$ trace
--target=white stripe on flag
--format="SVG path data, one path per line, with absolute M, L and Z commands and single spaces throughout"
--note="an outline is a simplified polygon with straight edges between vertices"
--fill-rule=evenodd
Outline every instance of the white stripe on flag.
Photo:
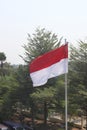
M 33 86 L 35 87 L 36 86 L 40 86 L 45 84 L 46 82 L 47 84 L 48 79 L 61 75 L 68 72 L 68 58 L 64 58 L 66 59 L 63 59 L 56 63 L 46 68 L 42 69 L 41 70 L 30 73 L 31 78 L 33 82 Z

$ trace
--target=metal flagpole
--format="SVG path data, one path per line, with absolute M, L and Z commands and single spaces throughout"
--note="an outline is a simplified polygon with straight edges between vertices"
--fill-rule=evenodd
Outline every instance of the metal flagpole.
M 68 122 L 67 124 L 68 119 L 66 118 L 68 118 L 67 113 L 67 73 L 65 73 L 65 130 L 67 130 L 68 124 L 67 126 Z
M 65 73 L 65 130 L 68 130 L 68 124 L 67 121 L 68 123 L 68 118 L 67 113 L 68 115 L 67 108 L 67 73 Z M 66 43 L 69 44 L 66 42 L 66 38 L 65 40 L 65 45 Z

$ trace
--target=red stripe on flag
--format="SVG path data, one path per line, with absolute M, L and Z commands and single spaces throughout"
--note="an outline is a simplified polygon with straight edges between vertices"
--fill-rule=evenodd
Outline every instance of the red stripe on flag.
M 56 49 L 44 54 L 44 55 L 38 57 L 34 60 L 31 62 L 30 67 L 30 73 L 43 69 L 48 67 L 51 66 L 51 65 L 56 63 L 63 59 L 68 58 L 68 44 L 66 44 Z

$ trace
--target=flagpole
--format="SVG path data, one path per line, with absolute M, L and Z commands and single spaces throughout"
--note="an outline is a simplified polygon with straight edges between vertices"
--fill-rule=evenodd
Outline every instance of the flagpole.
M 67 121 L 68 121 L 67 118 L 68 117 L 67 114 L 67 74 L 65 72 L 65 130 L 67 130 L 68 125 L 66 124 L 68 124 Z
M 65 73 L 65 130 L 68 130 L 68 124 L 67 121 L 68 123 L 68 118 L 67 114 L 68 116 L 67 105 L 67 73 Z M 65 45 L 67 43 L 65 38 Z

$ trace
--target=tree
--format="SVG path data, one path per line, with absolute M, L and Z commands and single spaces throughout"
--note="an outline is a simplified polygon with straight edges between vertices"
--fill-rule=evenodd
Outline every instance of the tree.
M 29 96 L 32 92 L 33 87 L 31 86 L 31 82 L 29 77 L 28 66 L 24 65 L 25 66 L 21 65 L 16 68 L 14 66 L 13 68 L 9 66 L 9 76 L 7 73 L 5 76 L 1 76 L 0 79 L 0 96 L 1 94 L 0 99 L 0 112 L 1 118 L 7 119 L 11 119 L 12 116 L 14 116 L 14 113 L 19 112 L 19 117 L 20 121 L 22 116 L 23 118 L 23 115 L 24 111 L 22 113 L 22 109 L 23 110 L 31 108 L 30 104 L 31 104 L 30 96 Z M 2 115 L 4 114 L 5 116 Z M 19 109 L 20 111 L 18 111 Z M 7 67 L 8 69 L 8 66 Z
M 84 41 L 79 41 L 79 43 L 78 48 L 71 46 L 70 64 L 70 73 L 71 71 L 70 76 L 69 87 L 70 92 L 72 92 L 70 96 L 70 100 L 73 104 L 77 104 L 75 105 L 77 109 L 78 111 L 79 109 L 83 112 L 81 113 L 86 116 L 86 120 L 87 118 L 87 43 L 83 42 Z M 86 124 L 86 130 L 87 130 L 87 122 Z M 72 97 L 73 95 L 73 99 Z
M 0 58 L 1 64 L 1 68 L 3 68 L 3 61 L 7 60 L 6 59 L 6 57 L 4 53 L 2 52 L 0 52 Z
M 48 88 L 40 89 L 36 89 L 38 90 L 32 94 L 31 95 L 32 98 L 36 106 L 37 108 L 38 106 L 37 111 L 41 110 L 40 109 L 45 113 L 41 113 L 44 114 L 44 124 L 46 124 L 47 123 L 48 111 L 49 106 L 51 108 L 53 104 L 52 105 L 54 95 L 55 93 L 55 89 L 52 87 Z
M 59 39 L 61 40 L 58 40 L 57 35 L 49 31 L 48 32 L 45 28 L 39 29 L 41 28 L 37 28 L 35 33 L 31 36 L 32 35 L 28 34 L 28 41 L 27 46 L 25 43 L 23 47 L 25 50 L 25 57 L 20 56 L 24 59 L 25 62 L 29 63 L 35 58 L 47 52 L 56 48 L 60 46 L 62 38 Z M 36 94 L 37 97 L 37 93 L 42 97 L 43 94 L 43 99 L 47 99 L 45 98 L 48 96 L 47 100 L 49 97 L 49 95 L 44 94 L 46 93 L 45 88 L 46 87 L 48 87 L 49 90 L 46 90 L 49 92 L 50 91 L 50 87 L 53 86 L 54 86 L 56 78 L 55 80 L 50 79 L 52 80 L 49 80 L 47 84 L 45 85 L 44 86 L 44 87 L 39 88 L 39 94 L 38 91 L 37 89 L 35 90 Z M 43 104 L 44 104 L 45 112 L 47 111 L 46 106 L 46 102 L 47 102 L 46 100 L 42 100 Z M 44 121 L 46 124 L 47 115 L 44 114 L 45 119 Z M 36 98 L 37 100 L 39 99 L 37 98 Z M 32 110 L 33 112 L 35 111 L 33 110 Z M 46 97 L 44 96 L 46 95 Z M 32 105 L 33 107 L 33 104 Z
M 32 93 L 33 89 L 32 84 L 31 86 L 31 81 L 29 77 L 28 66 L 24 65 L 25 66 L 21 65 L 17 68 L 16 74 L 15 72 L 15 77 L 19 85 L 19 86 L 16 90 L 16 95 L 18 99 L 19 103 L 20 102 L 27 107 L 28 104 L 28 107 L 30 103 L 29 100 L 29 95 Z
M 19 120 L 23 121 L 22 120 L 24 119 L 20 117 L 23 117 L 25 108 L 27 110 L 28 108 L 28 111 L 31 107 L 31 105 L 30 94 L 31 94 L 33 90 L 32 91 L 33 87 L 31 86 L 31 82 L 29 77 L 28 66 L 24 65 L 19 65 L 19 66 L 16 70 L 14 76 L 15 79 L 18 84 L 19 85 L 12 90 L 14 91 L 10 91 L 8 98 L 9 98 L 11 103 L 12 103 L 11 105 L 13 109 L 15 112 L 16 114 L 18 111 L 19 115 Z
M 47 52 L 55 48 L 60 46 L 62 38 L 59 39 L 61 40 L 58 40 L 57 35 L 49 31 L 48 32 L 45 28 L 39 29 L 41 28 L 37 28 L 35 33 L 31 36 L 32 35 L 28 34 L 28 43 L 23 45 L 23 47 L 25 50 L 25 57 L 20 56 L 24 59 L 24 61 L 29 63 L 30 61 L 39 56 L 45 53 L 46 52 Z
M 64 75 L 60 75 L 62 76 L 59 76 L 55 86 L 56 87 L 55 91 L 56 89 L 55 94 L 55 109 L 58 114 L 59 112 L 59 115 L 61 116 L 63 123 L 65 120 L 65 101 L 66 103 L 65 98 L 65 87 L 64 80 L 65 82 L 64 77 L 65 79 Z M 68 88 L 67 87 L 67 89 L 68 89 Z
M 14 93 L 16 90 L 18 86 L 17 80 L 15 79 L 13 75 L 9 75 L 11 76 L 0 77 L 0 96 L 1 94 L 0 99 L 0 114 L 2 119 L 5 118 L 3 119 L 8 118 L 12 115 L 12 107 L 14 103 L 14 100 L 16 100 L 15 97 L 16 97 Z M 13 97 L 9 96 L 12 95 L 13 95 Z

